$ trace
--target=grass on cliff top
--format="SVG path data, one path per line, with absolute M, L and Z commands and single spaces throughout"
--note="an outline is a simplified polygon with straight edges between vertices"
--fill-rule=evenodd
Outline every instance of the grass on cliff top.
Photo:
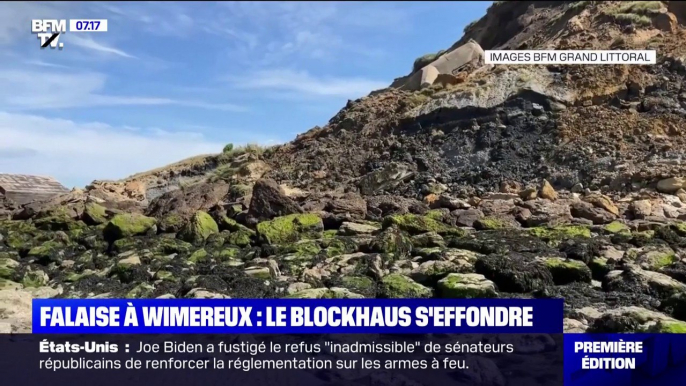
M 233 147 L 233 144 L 229 143 L 224 148 L 223 152 L 217 157 L 218 165 L 209 178 L 210 181 L 215 182 L 219 180 L 223 180 L 227 181 L 237 174 L 241 173 L 241 166 L 231 163 L 235 158 L 248 153 L 259 155 L 264 154 L 269 148 L 258 145 L 253 143 L 245 145 L 245 146 Z
M 632 1 L 630 2 L 623 2 L 623 4 L 619 5 L 617 9 L 619 13 L 632 13 L 642 15 L 657 13 L 665 5 L 660 1 Z
M 228 143 L 224 148 L 222 152 L 219 156 L 221 158 L 231 158 L 242 155 L 248 153 L 261 154 L 268 148 L 255 143 L 250 143 L 243 146 L 234 147 L 233 143 Z
M 626 23 L 631 23 L 640 26 L 647 26 L 653 24 L 649 16 L 658 12 L 665 5 L 660 1 L 632 1 L 630 2 L 624 2 L 618 5 L 610 7 L 602 12 L 605 15 L 610 17 L 616 21 Z
M 251 143 L 241 146 L 235 146 L 230 143 L 225 146 L 222 153 L 214 154 L 207 154 L 190 157 L 180 161 L 147 171 L 135 174 L 124 179 L 125 181 L 144 178 L 160 174 L 166 171 L 176 171 L 189 170 L 210 164 L 214 164 L 218 165 L 218 170 L 222 166 L 232 161 L 234 158 L 247 153 L 251 153 L 260 155 L 265 153 L 270 147 L 258 145 L 260 144 Z M 226 174 L 225 170 L 222 174 Z
M 187 158 L 177 162 L 153 169 L 135 174 L 126 178 L 125 180 L 139 179 L 145 177 L 154 175 L 167 170 L 172 170 L 191 169 L 198 166 L 208 163 L 212 158 L 217 156 L 217 154 L 204 154 Z
M 572 4 L 571 4 L 570 8 L 574 10 L 580 10 L 593 5 L 598 2 L 594 1 L 578 1 Z

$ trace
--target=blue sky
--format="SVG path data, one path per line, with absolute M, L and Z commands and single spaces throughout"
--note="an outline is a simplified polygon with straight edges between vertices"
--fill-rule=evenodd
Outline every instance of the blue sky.
M 1 2 L 0 7 L 0 172 L 52 175 L 69 187 L 83 186 L 95 179 L 116 179 L 195 155 L 219 152 L 225 143 L 284 143 L 316 125 L 323 125 L 350 99 L 355 99 L 388 85 L 395 78 L 407 74 L 416 57 L 448 47 L 462 36 L 463 26 L 481 17 L 492 2 L 214 2 L 83 2 L 61 3 Z M 60 37 L 64 50 L 40 50 L 38 38 L 30 32 L 31 18 L 69 19 L 108 19 L 108 33 L 67 33 Z

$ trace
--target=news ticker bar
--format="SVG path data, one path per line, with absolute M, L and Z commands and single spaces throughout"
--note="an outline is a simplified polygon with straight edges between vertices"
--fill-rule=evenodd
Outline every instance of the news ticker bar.
M 33 303 L 32 326 L 34 333 L 230 333 L 238 334 L 251 333 L 409 333 L 413 334 L 436 333 L 561 333 L 563 324 L 563 299 L 308 299 L 53 299 L 34 299 Z
M 66 338 L 73 346 L 73 338 L 89 338 L 95 343 L 114 342 L 120 339 L 139 340 L 164 338 L 176 347 L 213 337 L 248 336 L 252 334 L 265 334 L 277 337 L 292 337 L 310 334 L 366 339 L 372 334 L 386 334 L 394 339 L 412 339 L 417 347 L 437 347 L 431 341 L 441 336 L 461 345 L 470 342 L 513 342 L 513 351 L 494 354 L 493 360 L 505 363 L 527 355 L 539 355 L 529 360 L 544 366 L 545 358 L 560 352 L 559 364 L 564 368 L 564 384 L 560 370 L 560 385 L 650 385 L 657 379 L 683 380 L 686 375 L 686 334 L 562 334 L 563 316 L 563 299 L 130 299 L 35 299 L 33 303 L 33 336 L 36 340 L 31 347 L 40 355 L 52 355 L 51 347 Z M 422 359 L 407 351 L 408 359 Z M 481 338 L 490 334 L 496 339 Z
M 283 362 L 322 363 L 334 359 L 367 363 L 355 370 L 388 369 L 383 363 L 394 362 L 411 363 L 414 370 L 423 370 L 422 375 L 415 375 L 422 385 L 446 385 L 446 373 L 456 374 L 473 385 L 607 386 L 679 385 L 686 377 L 686 334 L 509 334 L 337 334 L 300 335 L 284 333 L 260 335 L 240 334 L 104 334 L 38 334 L 17 336 L 0 335 L 0 373 L 6 381 L 14 378 L 31 379 L 25 384 L 42 384 L 35 377 L 47 375 L 52 385 L 73 384 L 73 377 L 81 375 L 102 384 L 120 384 L 133 375 L 127 371 L 139 369 L 156 370 L 136 373 L 132 385 L 160 384 L 161 370 L 173 370 L 174 377 L 198 379 L 205 377 L 208 382 L 192 384 L 215 384 L 228 374 L 232 377 L 243 372 L 272 371 L 272 378 L 282 379 L 289 376 L 288 370 L 319 369 L 310 365 L 289 367 Z M 333 379 L 350 376 L 349 367 L 323 367 L 331 370 Z M 239 383 L 248 386 L 266 384 L 259 376 Z M 107 364 L 118 362 L 115 372 L 89 372 L 88 369 L 113 369 Z M 477 382 L 486 372 L 491 382 Z M 217 367 L 218 362 L 232 362 L 226 366 Z M 89 367 L 83 367 L 85 362 L 94 363 Z M 138 362 L 139 366 L 128 366 L 132 362 Z M 197 366 L 199 362 L 206 362 L 202 368 Z M 445 365 L 455 362 L 459 367 Z M 40 362 L 40 371 L 35 370 Z

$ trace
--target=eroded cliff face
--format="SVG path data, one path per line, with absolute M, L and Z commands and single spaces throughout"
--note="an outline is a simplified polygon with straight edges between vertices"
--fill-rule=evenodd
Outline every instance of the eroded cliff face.
M 570 49 L 657 49 L 659 62 L 653 66 L 480 66 L 414 93 L 390 87 L 349 103 L 324 126 L 311 129 L 290 143 L 263 150 L 255 149 L 199 158 L 117 182 L 95 183 L 86 189 L 5 212 L 15 219 L 0 221 L 0 315 L 9 315 L 0 328 L 23 330 L 21 306 L 37 293 L 68 297 L 294 297 L 307 298 L 408 297 L 467 297 L 461 278 L 478 284 L 486 297 L 564 297 L 567 331 L 671 331 L 686 328 L 686 254 L 686 171 L 684 165 L 686 94 L 683 89 L 686 48 L 681 6 L 671 2 L 497 2 L 453 47 L 473 38 L 484 48 Z

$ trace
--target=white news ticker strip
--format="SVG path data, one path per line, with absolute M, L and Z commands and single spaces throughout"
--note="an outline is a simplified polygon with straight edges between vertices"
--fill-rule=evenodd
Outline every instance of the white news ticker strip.
M 643 65 L 656 64 L 657 54 L 655 50 L 485 50 L 485 64 L 607 64 L 632 64 Z
M 108 24 L 106 19 L 71 19 L 69 22 L 69 32 L 107 32 Z M 79 30 L 77 23 L 81 22 L 81 27 Z M 98 23 L 92 23 L 94 22 L 100 22 Z M 97 26 L 97 29 L 94 27 Z

